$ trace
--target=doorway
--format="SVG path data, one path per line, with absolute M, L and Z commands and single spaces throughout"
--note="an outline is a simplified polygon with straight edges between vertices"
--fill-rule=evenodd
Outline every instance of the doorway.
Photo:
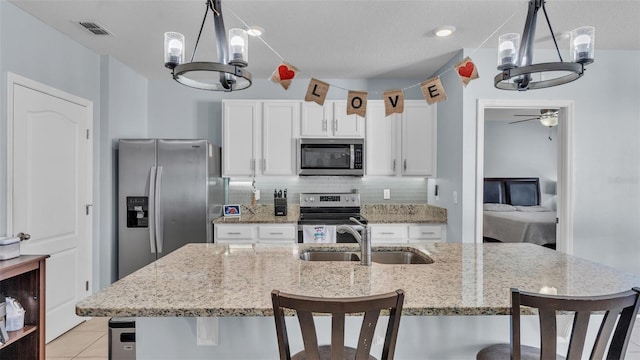
M 570 100 L 522 100 L 480 99 L 477 104 L 477 113 L 476 184 L 476 243 L 483 243 L 483 198 L 485 155 L 485 110 L 500 109 L 508 110 L 521 109 L 559 109 L 558 118 L 557 133 L 553 141 L 557 141 L 557 181 L 556 185 L 557 203 L 557 214 L 556 249 L 567 254 L 573 254 L 573 224 L 572 191 L 571 187 L 572 181 L 572 158 L 571 154 L 572 134 L 572 128 L 574 113 L 574 102 Z

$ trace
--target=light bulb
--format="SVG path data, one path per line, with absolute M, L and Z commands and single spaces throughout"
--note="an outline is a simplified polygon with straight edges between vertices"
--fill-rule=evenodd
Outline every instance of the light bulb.
M 573 59 L 576 62 L 586 64 L 593 62 L 594 54 L 594 42 L 595 28 L 588 26 L 576 29 L 571 32 L 571 40 Z
M 520 35 L 516 33 L 510 33 L 499 36 L 498 55 L 498 69 L 503 70 L 516 67 L 517 65 L 517 55 Z
M 247 32 L 242 29 L 231 29 L 229 32 L 229 47 L 230 57 L 229 64 L 242 67 L 247 66 L 248 56 L 248 43 Z
M 182 52 L 183 47 L 181 42 L 177 39 L 173 39 L 169 41 L 168 45 L 169 51 L 172 56 L 179 56 Z
M 164 34 L 164 54 L 165 66 L 172 69 L 183 62 L 184 37 L 182 34 L 173 32 L 168 32 Z

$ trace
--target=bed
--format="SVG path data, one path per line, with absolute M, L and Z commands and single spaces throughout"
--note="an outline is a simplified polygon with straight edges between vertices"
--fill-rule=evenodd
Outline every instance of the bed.
M 540 206 L 540 184 L 538 178 L 484 178 L 483 230 L 483 237 L 485 242 L 502 242 L 509 243 L 526 242 L 555 248 L 556 236 L 556 211 Z

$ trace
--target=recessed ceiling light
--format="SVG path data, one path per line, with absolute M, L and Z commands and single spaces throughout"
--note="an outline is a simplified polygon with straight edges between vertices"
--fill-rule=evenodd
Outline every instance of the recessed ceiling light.
M 454 26 L 443 26 L 441 27 L 435 28 L 433 32 L 436 36 L 441 37 L 445 37 L 450 35 L 454 33 L 456 29 Z
M 251 36 L 260 36 L 264 33 L 264 29 L 260 27 L 256 26 L 252 26 L 247 30 L 247 34 Z

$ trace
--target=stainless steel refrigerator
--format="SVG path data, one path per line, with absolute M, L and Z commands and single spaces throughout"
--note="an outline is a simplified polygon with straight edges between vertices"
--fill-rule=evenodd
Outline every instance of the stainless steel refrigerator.
M 203 140 L 127 139 L 121 139 L 119 143 L 118 164 L 118 255 L 118 277 L 121 278 L 190 242 L 213 242 L 213 229 L 212 220 L 220 216 L 224 197 L 224 185 L 220 173 L 220 148 Z

